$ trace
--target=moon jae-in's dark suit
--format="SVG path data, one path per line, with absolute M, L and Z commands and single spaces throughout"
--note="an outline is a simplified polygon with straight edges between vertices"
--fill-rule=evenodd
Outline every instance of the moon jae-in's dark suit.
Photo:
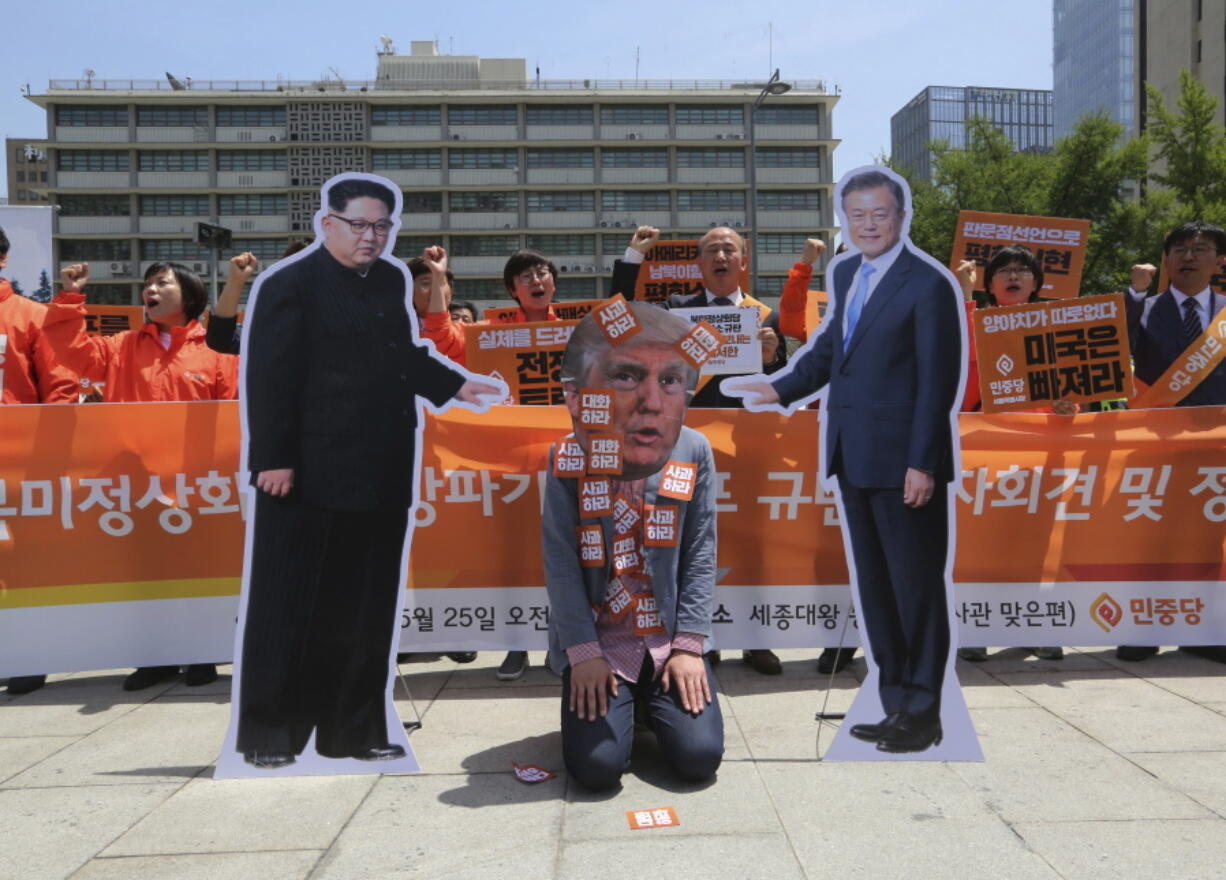
M 385 697 L 415 466 L 418 395 L 440 407 L 458 392 L 465 378 L 416 344 L 409 322 L 404 274 L 389 262 L 378 259 L 364 276 L 342 265 L 322 246 L 263 280 L 248 319 L 243 394 L 252 482 L 261 471 L 293 468 L 293 490 L 282 499 L 257 491 L 247 610 L 243 638 L 237 747 L 240 752 L 302 753 L 314 728 L 317 752 L 328 757 L 349 757 L 388 743 Z
M 823 413 L 825 474 L 839 478 L 861 599 L 860 618 L 879 670 L 880 695 L 885 713 L 925 714 L 939 710 L 941 689 L 950 644 L 944 572 L 948 539 L 948 484 L 955 476 L 951 412 L 958 397 L 963 356 L 960 300 L 946 276 L 904 246 L 869 297 L 844 353 L 844 317 L 862 259 L 860 254 L 842 261 L 834 270 L 835 307 L 823 331 L 793 358 L 791 370 L 771 383 L 786 406 L 830 385 Z M 932 473 L 935 483 L 932 501 L 916 509 L 903 505 L 903 485 L 908 467 Z

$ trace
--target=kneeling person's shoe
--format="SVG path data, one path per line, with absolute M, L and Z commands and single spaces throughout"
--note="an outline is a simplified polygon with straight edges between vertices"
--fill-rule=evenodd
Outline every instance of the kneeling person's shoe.
M 1116 652 L 1117 659 L 1129 662 L 1137 662 L 1145 660 L 1157 654 L 1159 649 L 1155 646 L 1131 646 L 1126 645 L 1117 647 Z
M 124 691 L 135 691 L 142 690 L 174 677 L 179 674 L 179 666 L 156 666 L 154 667 L 140 667 L 126 677 L 122 686 Z
M 856 651 L 855 647 L 846 647 L 842 648 L 825 648 L 817 660 L 817 670 L 819 674 L 830 674 L 840 672 L 851 663 Z
M 778 675 L 782 673 L 781 661 L 772 651 L 765 649 L 743 650 L 743 661 L 759 674 L 768 675 Z
M 188 666 L 185 675 L 185 685 L 193 687 L 206 685 L 216 681 L 218 677 L 216 665 L 211 663 L 207 664 L 192 664 Z
M 528 651 L 509 651 L 500 665 L 496 673 L 497 679 L 501 681 L 511 681 L 522 677 L 529 665 Z

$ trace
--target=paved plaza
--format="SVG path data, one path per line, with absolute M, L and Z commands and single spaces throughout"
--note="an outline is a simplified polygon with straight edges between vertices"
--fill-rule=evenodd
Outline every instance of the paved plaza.
M 979 666 L 959 663 L 959 673 L 986 758 L 985 763 L 822 763 L 815 715 L 826 700 L 828 678 L 815 672 L 816 651 L 782 651 L 785 673 L 772 679 L 753 673 L 729 650 L 719 670 L 727 752 L 715 783 L 701 787 L 678 783 L 659 765 L 651 734 L 640 734 L 633 770 L 616 793 L 594 796 L 570 782 L 561 763 L 558 728 L 560 681 L 543 668 L 541 651 L 524 679 L 503 685 L 493 675 L 502 653 L 486 652 L 464 667 L 442 658 L 402 666 L 425 727 L 410 736 L 424 773 L 414 775 L 214 781 L 213 766 L 229 717 L 229 666 L 214 685 L 189 690 L 180 681 L 132 694 L 120 690 L 125 670 L 52 676 L 46 688 L 22 697 L 0 696 L 0 877 L 4 880 L 146 878 L 290 880 L 294 878 L 563 878 L 567 880 L 705 878 L 991 878 L 995 880 L 1226 878 L 1226 667 L 1171 650 L 1138 665 L 1117 662 L 1111 649 L 1071 650 L 1064 661 L 1036 661 L 1020 649 L 1004 649 Z M 846 710 L 866 668 L 861 658 L 832 681 L 826 711 Z M 679 826 L 629 831 L 626 811 L 674 807 Z M 511 762 L 536 764 L 559 772 L 552 781 L 526 786 L 512 775 Z M 830 745 L 833 727 L 820 730 L 820 749 Z

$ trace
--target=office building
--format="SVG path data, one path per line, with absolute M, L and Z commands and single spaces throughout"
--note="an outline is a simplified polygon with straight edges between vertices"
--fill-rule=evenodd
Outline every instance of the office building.
M 1007 135 L 1017 151 L 1046 152 L 1052 148 L 1052 91 L 1007 88 L 927 86 L 891 118 L 891 154 L 894 161 L 912 170 L 921 178 L 931 180 L 933 171 L 930 144 L 939 140 L 956 149 L 966 148 L 966 122 L 975 117 L 984 117 Z
M 309 235 L 321 184 L 336 173 L 369 170 L 402 186 L 405 208 L 395 253 L 407 259 L 433 243 L 449 248 L 460 299 L 506 300 L 500 274 L 507 255 L 522 247 L 539 248 L 561 266 L 560 297 L 597 297 L 606 291 L 613 260 L 622 253 L 634 225 L 655 224 L 669 237 L 693 238 L 720 223 L 749 232 L 749 143 L 757 136 L 758 293 L 777 293 L 806 236 L 832 237 L 832 110 L 837 98 L 819 81 L 793 81 L 789 92 L 765 98 L 750 132 L 749 114 L 764 84 L 717 81 L 530 80 L 524 60 L 439 55 L 433 42 L 413 42 L 411 55 L 399 55 L 386 43 L 373 81 L 255 82 L 166 80 L 52 80 L 46 92 L 29 98 L 47 111 L 47 139 L 36 143 L 51 159 L 46 191 L 59 206 L 55 234 L 58 262 L 90 261 L 93 301 L 135 302 L 142 268 L 154 260 L 175 259 L 206 269 L 213 253 L 193 243 L 196 222 L 215 222 L 234 231 L 231 252 L 250 249 L 265 263 L 279 258 L 289 240 Z
M 8 204 L 14 205 L 48 205 L 47 185 L 48 181 L 48 165 L 46 153 L 40 148 L 33 146 L 38 138 L 6 138 Z

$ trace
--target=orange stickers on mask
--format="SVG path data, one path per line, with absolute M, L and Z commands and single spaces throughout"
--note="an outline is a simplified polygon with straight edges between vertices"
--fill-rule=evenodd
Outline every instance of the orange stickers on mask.
M 576 530 L 581 567 L 588 568 L 602 568 L 605 564 L 605 551 L 602 528 L 599 524 L 579 525 Z
M 624 496 L 620 494 L 613 501 L 612 510 L 614 521 L 614 531 L 617 536 L 630 534 L 640 522 L 641 516 L 639 508 Z
M 643 562 L 637 534 L 613 539 L 613 570 L 618 575 L 641 571 Z
M 713 356 L 718 353 L 727 341 L 722 334 L 706 321 L 702 321 L 692 327 L 686 335 L 674 345 L 674 349 L 695 369 L 700 369 Z
M 685 501 L 691 500 L 694 492 L 698 464 L 678 462 L 670 460 L 665 466 L 661 475 L 658 491 L 659 496 Z
M 611 344 L 618 345 L 637 334 L 643 329 L 641 324 L 622 295 L 618 294 L 591 313 L 596 316 L 598 325 Z
M 582 388 L 580 392 L 580 410 L 578 425 L 585 428 L 599 428 L 608 429 L 612 424 L 613 402 L 613 394 L 611 390 L 606 388 Z
M 648 547 L 674 547 L 679 545 L 679 508 L 675 505 L 647 505 L 645 511 L 644 545 Z
M 624 439 L 622 433 L 593 433 L 589 439 L 590 453 L 588 459 L 586 473 L 591 474 L 619 475 L 622 473 L 623 447 Z

